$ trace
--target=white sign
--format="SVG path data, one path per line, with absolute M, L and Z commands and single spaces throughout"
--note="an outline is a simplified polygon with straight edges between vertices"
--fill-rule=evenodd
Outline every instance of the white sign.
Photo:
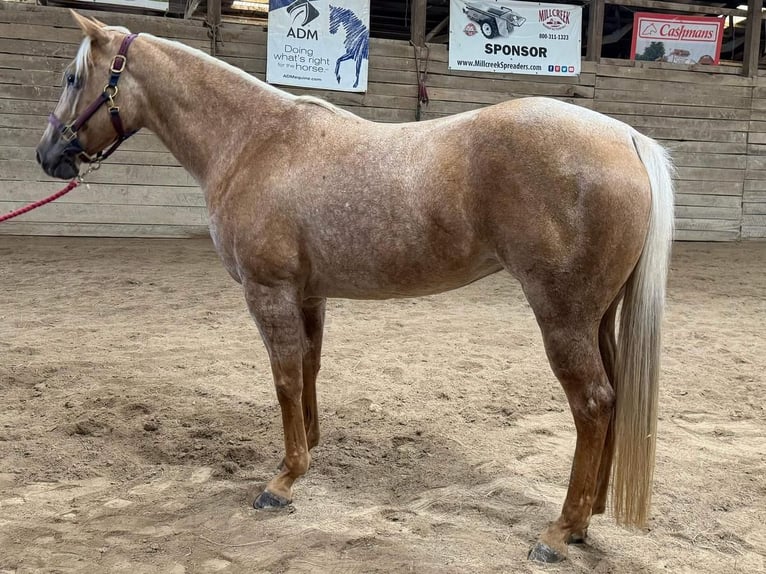
M 725 17 L 704 17 L 643 13 L 634 14 L 634 22 L 631 55 L 634 60 L 659 61 L 682 64 L 718 64 L 719 62 Z
M 270 0 L 268 25 L 267 68 L 267 82 L 277 84 L 346 91 L 363 92 L 367 90 L 367 69 L 369 50 L 369 0 Z
M 503 0 L 451 0 L 450 19 L 449 69 L 564 76 L 574 76 L 580 74 L 582 7 L 563 4 L 549 4 Z

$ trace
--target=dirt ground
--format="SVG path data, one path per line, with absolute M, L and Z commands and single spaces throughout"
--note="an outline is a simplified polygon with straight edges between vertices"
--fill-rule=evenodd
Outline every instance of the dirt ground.
M 239 286 L 226 275 L 208 241 L 108 240 L 5 237 L 0 246 L 0 572 L 153 572 L 378 573 L 592 572 L 755 573 L 766 569 L 766 243 L 717 245 L 679 244 L 674 252 L 667 318 L 654 508 L 650 528 L 643 533 L 620 529 L 607 516 L 593 519 L 588 545 L 570 548 L 570 561 L 553 567 L 527 563 L 525 553 L 548 521 L 556 517 L 565 493 L 575 434 L 564 396 L 547 365 L 535 322 L 516 282 L 502 273 L 452 293 L 414 300 L 330 302 L 319 393 L 322 440 L 307 476 L 296 485 L 294 512 L 255 513 L 248 503 L 273 473 L 281 456 L 281 428 L 265 352 L 245 309 Z

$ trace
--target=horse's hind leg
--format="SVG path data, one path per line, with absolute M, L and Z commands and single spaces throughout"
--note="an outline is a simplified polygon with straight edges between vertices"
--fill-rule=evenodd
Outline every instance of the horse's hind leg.
M 598 342 L 599 320 L 585 321 L 577 317 L 559 317 L 550 321 L 542 320 L 538 317 L 549 361 L 566 394 L 572 413 L 577 433 L 577 439 L 567 495 L 559 518 L 547 528 L 529 554 L 530 559 L 546 562 L 558 562 L 567 556 L 567 544 L 584 539 L 589 522 L 596 492 L 596 485 L 602 454 L 614 404 L 614 394 L 603 365 Z
M 278 474 L 270 480 L 265 489 L 252 504 L 258 509 L 287 507 L 292 498 L 292 486 L 296 479 L 306 473 L 310 463 L 310 458 L 303 413 L 303 362 L 306 339 L 303 314 L 298 294 L 290 285 L 268 287 L 254 283 L 244 283 L 248 307 L 257 324 L 270 358 L 273 377 L 282 414 L 285 449 L 284 462 Z
M 614 390 L 614 375 L 616 351 L 615 328 L 615 320 L 618 305 L 621 297 L 617 297 L 602 319 L 599 329 L 599 347 L 604 367 L 610 385 Z M 601 514 L 605 511 L 609 485 L 614 448 L 614 421 L 612 416 L 609 423 L 601 458 L 596 490 L 596 497 L 593 505 L 592 514 Z

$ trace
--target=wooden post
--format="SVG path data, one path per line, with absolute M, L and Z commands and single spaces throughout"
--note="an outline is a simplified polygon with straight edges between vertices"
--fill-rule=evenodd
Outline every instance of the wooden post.
M 411 9 L 410 27 L 411 29 L 411 40 L 414 45 L 418 47 L 422 47 L 425 46 L 426 25 L 426 14 L 427 0 L 412 0 Z
M 748 11 L 743 60 L 743 75 L 750 77 L 757 76 L 760 58 L 760 42 L 762 22 L 762 18 L 763 0 L 748 0 Z
M 217 43 L 220 35 L 221 17 L 221 0 L 207 0 L 207 24 L 209 28 L 209 34 L 211 38 L 211 55 L 215 56 L 217 53 Z
M 604 20 L 605 0 L 591 0 L 589 8 L 589 16 L 587 34 L 586 60 L 597 62 L 600 60 L 602 45 Z

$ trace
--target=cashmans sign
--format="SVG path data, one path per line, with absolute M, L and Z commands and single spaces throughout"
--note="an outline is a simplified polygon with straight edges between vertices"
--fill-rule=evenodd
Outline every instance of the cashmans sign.
M 449 69 L 544 75 L 573 76 L 580 74 L 581 47 L 582 7 L 563 4 L 549 4 L 503 0 L 451 0 L 450 19 Z
M 636 60 L 657 61 L 684 64 L 706 64 L 711 65 L 719 63 L 724 25 L 724 17 L 707 17 L 672 15 L 639 12 L 634 15 L 634 22 L 631 52 L 631 58 Z

